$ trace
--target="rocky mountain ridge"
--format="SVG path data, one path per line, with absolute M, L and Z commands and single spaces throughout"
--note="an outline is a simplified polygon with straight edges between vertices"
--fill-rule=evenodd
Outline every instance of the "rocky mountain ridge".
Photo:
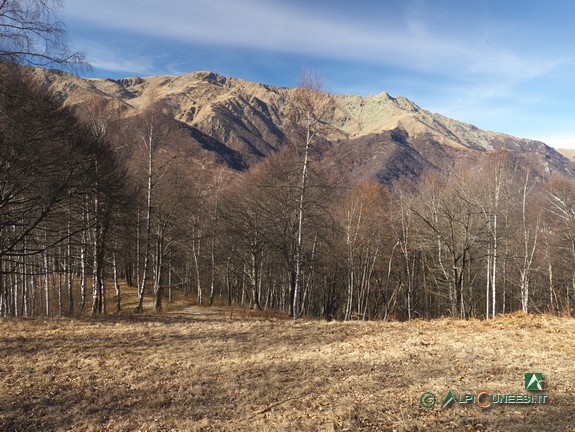
M 179 76 L 130 77 L 117 80 L 105 79 L 86 79 L 53 70 L 35 69 L 34 74 L 71 108 L 95 97 L 113 101 L 126 117 L 140 112 L 155 100 L 161 100 L 169 110 L 171 116 L 187 128 L 192 146 L 198 146 L 238 170 L 248 168 L 280 148 L 285 142 L 285 136 L 289 95 L 293 89 L 255 83 L 235 78 L 227 78 L 212 72 L 196 72 Z M 541 142 L 489 131 L 425 110 L 403 97 L 393 97 L 384 92 L 375 96 L 334 95 L 337 106 L 334 123 L 347 137 L 334 144 L 334 149 L 345 148 L 354 154 L 353 164 L 358 171 L 358 177 L 376 179 L 385 183 L 404 175 L 416 176 L 428 168 L 445 168 L 456 158 L 463 157 L 473 158 L 492 151 L 505 150 L 528 154 L 540 161 L 548 171 L 573 172 L 572 163 L 558 152 Z

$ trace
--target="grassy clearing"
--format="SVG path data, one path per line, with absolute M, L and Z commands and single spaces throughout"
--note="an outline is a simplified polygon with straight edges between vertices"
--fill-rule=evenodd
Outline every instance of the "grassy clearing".
M 488 322 L 440 320 L 429 322 L 394 323 L 372 322 L 332 323 L 312 321 L 293 322 L 272 317 L 219 314 L 198 316 L 126 317 L 77 320 L 0 320 L 0 430 L 225 431 L 349 431 L 517 430 L 556 431 L 575 430 L 575 351 L 573 342 L 575 320 L 542 316 L 511 315 Z M 474 405 L 427 409 L 420 408 L 419 397 L 425 390 L 437 393 L 439 406 L 450 388 L 455 393 L 477 392 L 524 393 L 523 376 L 524 372 L 544 372 L 550 404 L 494 406 L 484 410 Z

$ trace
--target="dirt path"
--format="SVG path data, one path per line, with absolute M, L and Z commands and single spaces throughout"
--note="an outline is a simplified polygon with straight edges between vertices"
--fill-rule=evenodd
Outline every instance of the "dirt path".
M 179 310 L 175 311 L 168 312 L 168 315 L 185 316 L 189 316 L 197 319 L 210 320 L 217 320 L 228 319 L 233 318 L 233 308 L 221 307 L 207 307 L 199 306 L 193 305 L 195 306 L 189 306 Z
M 240 307 L 218 306 L 212 306 L 212 307 L 192 305 L 175 311 L 168 312 L 167 314 L 171 316 L 185 317 L 189 317 L 194 319 L 210 321 L 232 320 L 241 319 L 243 320 L 248 319 L 258 320 L 267 319 L 289 319 L 287 315 L 275 312 L 261 311 Z

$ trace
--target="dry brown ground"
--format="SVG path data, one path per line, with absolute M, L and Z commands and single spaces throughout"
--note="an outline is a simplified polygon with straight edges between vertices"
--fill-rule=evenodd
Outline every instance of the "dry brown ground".
M 558 431 L 575 430 L 575 319 L 516 315 L 499 318 L 491 322 L 442 320 L 405 323 L 364 322 L 336 323 L 282 320 L 275 317 L 241 316 L 220 308 L 220 313 L 74 320 L 0 320 L 0 430 L 189 431 L 424 431 L 445 430 Z M 439 407 L 449 388 L 456 393 L 475 392 L 481 389 L 504 393 L 524 393 L 523 376 L 524 372 L 544 372 L 550 404 L 497 406 L 484 410 L 475 405 L 453 406 L 444 410 Z M 423 410 L 418 399 L 425 390 L 438 394 L 438 406 Z

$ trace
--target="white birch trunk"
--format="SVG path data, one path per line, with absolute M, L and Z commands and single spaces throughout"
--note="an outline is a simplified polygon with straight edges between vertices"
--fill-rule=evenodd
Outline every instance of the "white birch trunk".
M 115 251 L 112 254 L 113 274 L 114 282 L 116 297 L 115 301 L 116 305 L 116 312 L 120 313 L 121 309 L 121 289 L 118 278 L 116 255 Z
M 138 292 L 138 302 L 136 308 L 136 312 L 141 313 L 143 310 L 143 304 L 145 292 L 145 287 L 147 282 L 150 262 L 150 254 L 152 235 L 152 219 L 153 203 L 152 194 L 154 186 L 153 175 L 154 177 L 154 167 L 153 128 L 153 120 L 150 125 L 149 137 L 146 148 L 147 152 L 147 180 L 146 213 L 146 235 L 143 272 L 141 283 Z
M 46 316 L 50 316 L 50 304 L 49 281 L 49 274 L 48 259 L 47 252 L 45 249 L 43 253 L 44 275 L 44 279 L 45 301 L 45 312 Z
M 295 278 L 292 311 L 292 318 L 295 320 L 300 317 L 299 305 L 300 301 L 300 291 L 302 267 L 302 255 L 303 237 L 304 221 L 305 199 L 305 195 L 308 173 L 308 165 L 309 149 L 311 141 L 311 114 L 308 110 L 306 114 L 307 127 L 306 134 L 306 140 L 304 152 L 304 156 L 299 194 L 298 223 L 298 230 L 296 248 L 296 260 Z

